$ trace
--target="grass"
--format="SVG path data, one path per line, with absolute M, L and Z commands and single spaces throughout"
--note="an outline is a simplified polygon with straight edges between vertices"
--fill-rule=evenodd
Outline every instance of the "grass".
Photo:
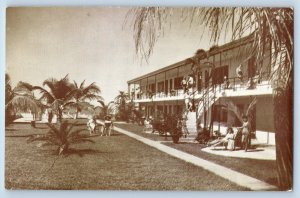
M 190 143 L 184 143 L 174 144 L 170 136 L 166 138 L 171 142 L 162 142 L 164 144 L 171 147 L 188 153 L 201 158 L 218 164 L 250 176 L 266 182 L 273 185 L 277 185 L 277 175 L 275 174 L 277 170 L 276 167 L 276 160 L 264 160 L 241 158 L 231 157 L 216 155 L 209 153 L 205 152 L 201 150 L 204 146 L 200 144 Z M 132 124 L 115 124 L 119 127 L 155 141 L 165 141 L 165 137 L 155 134 L 143 133 L 142 131 L 143 127 Z
M 26 136 L 33 134 L 43 134 L 47 132 L 47 126 L 43 124 L 37 124 L 38 128 L 34 129 L 28 124 L 13 124 L 6 128 L 5 151 L 5 187 L 8 189 L 80 189 L 127 190 L 231 190 L 248 190 L 217 176 L 210 172 L 170 156 L 124 135 L 115 132 L 113 136 L 109 137 L 102 137 L 97 135 L 91 137 L 96 143 L 92 144 L 86 143 L 74 146 L 69 154 L 58 158 L 53 152 L 45 147 L 38 147 L 38 143 L 26 144 Z M 57 160 L 52 169 L 49 169 L 56 158 Z M 86 127 L 83 124 L 76 127 Z

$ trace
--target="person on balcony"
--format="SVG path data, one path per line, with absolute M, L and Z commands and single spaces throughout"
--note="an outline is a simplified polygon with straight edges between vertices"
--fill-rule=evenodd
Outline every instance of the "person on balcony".
M 229 87 L 229 81 L 226 75 L 224 76 L 223 89 L 228 89 Z
M 187 77 L 187 87 L 189 94 L 192 94 L 193 89 L 192 91 L 192 89 L 194 85 L 194 79 L 193 74 L 189 74 Z
M 236 74 L 239 79 L 240 79 L 241 83 L 243 83 L 243 78 L 242 65 L 241 64 L 237 67 L 236 72 Z
M 181 85 L 184 91 L 185 94 L 187 91 L 187 82 L 186 77 L 184 77 L 181 82 Z

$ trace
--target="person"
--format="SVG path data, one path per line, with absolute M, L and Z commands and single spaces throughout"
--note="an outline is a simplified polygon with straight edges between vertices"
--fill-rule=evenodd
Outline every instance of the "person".
M 48 109 L 48 123 L 51 123 L 53 118 L 53 113 L 51 109 Z
M 191 100 L 190 102 L 190 97 L 188 93 L 186 93 L 184 94 L 185 108 L 185 109 L 186 114 L 189 110 L 190 104 Z
M 185 116 L 181 121 L 180 125 L 181 123 L 181 131 L 182 131 L 185 138 L 187 137 L 188 134 L 189 136 L 189 131 L 188 131 L 186 122 L 187 118 Z
M 212 145 L 210 146 L 215 147 L 221 144 L 223 144 L 225 146 L 225 150 L 227 150 L 227 148 L 229 140 L 233 140 L 234 138 L 234 132 L 232 128 L 233 127 L 228 127 L 227 129 L 227 133 L 225 137 L 220 139 L 217 139 L 213 141 L 208 145 Z
M 229 81 L 226 75 L 224 77 L 223 89 L 228 89 L 229 87 Z
M 242 130 L 242 149 L 245 149 L 245 152 L 247 152 L 247 150 L 250 145 L 250 123 L 248 121 L 248 117 L 245 115 L 243 116 L 242 117 L 243 122 L 242 127 L 240 127 Z
M 241 64 L 237 67 L 236 72 L 236 74 L 240 80 L 242 84 L 243 82 L 243 78 L 242 65 Z
M 189 74 L 187 77 L 187 81 L 186 79 L 187 83 L 187 88 L 189 92 L 189 95 L 192 91 L 192 88 L 194 84 L 194 79 L 193 74 Z
M 95 134 L 96 123 L 95 119 L 92 117 L 90 117 L 87 123 L 87 127 L 89 131 L 89 132 L 91 136 L 94 132 Z
M 181 82 L 181 85 L 184 91 L 185 94 L 187 91 L 187 82 L 186 77 L 184 77 Z
M 104 121 L 104 129 L 101 136 L 105 135 L 108 136 L 106 135 L 110 136 L 111 134 L 111 130 L 113 126 L 113 124 L 110 116 L 105 116 Z
M 153 131 L 152 130 L 152 126 L 149 118 L 146 118 L 144 121 L 144 125 L 143 132 L 145 132 L 149 130 Z

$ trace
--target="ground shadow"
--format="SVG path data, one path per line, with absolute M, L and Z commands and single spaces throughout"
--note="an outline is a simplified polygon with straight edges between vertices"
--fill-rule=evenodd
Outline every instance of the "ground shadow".
M 86 155 L 95 155 L 100 154 L 107 153 L 109 152 L 102 152 L 98 150 L 92 149 L 69 149 L 67 153 L 65 153 L 65 157 L 69 157 L 71 155 L 79 155 L 77 156 L 82 157 Z
M 23 138 L 26 137 L 28 137 L 40 135 L 45 135 L 45 133 L 35 133 L 37 134 L 33 134 L 21 135 L 7 135 L 4 137 L 15 137 L 13 138 L 18 137 L 22 138 L 23 136 Z
M 33 127 L 31 128 L 38 129 L 49 129 L 49 127 Z
M 14 129 L 6 128 L 5 131 L 17 131 L 17 129 Z
M 247 152 L 260 152 L 265 150 L 263 149 L 255 149 L 251 150 L 247 150 Z
M 245 149 L 239 149 L 231 150 L 223 148 L 211 148 L 211 150 L 216 151 L 241 151 Z M 247 150 L 247 152 L 260 152 L 265 150 L 263 149 L 249 149 L 251 150 Z
M 124 134 L 116 133 L 112 134 L 110 135 L 112 136 L 124 136 Z

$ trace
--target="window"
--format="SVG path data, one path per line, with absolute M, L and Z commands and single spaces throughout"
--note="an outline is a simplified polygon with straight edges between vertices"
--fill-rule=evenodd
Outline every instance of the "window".
M 150 85 L 150 90 L 153 94 L 154 93 L 156 92 L 156 88 L 154 83 Z
M 228 77 L 228 66 L 221 66 L 223 67 L 218 67 L 214 69 L 214 71 L 212 75 L 212 81 L 214 85 L 217 84 L 222 84 L 224 81 L 224 76 Z
M 218 122 L 227 122 L 227 109 L 225 109 L 223 105 L 215 105 L 214 108 L 214 120 Z
M 164 81 L 160 81 L 162 82 L 158 82 L 158 92 L 164 92 Z
M 169 105 L 169 114 L 172 114 L 172 105 Z
M 168 80 L 165 80 L 165 93 L 167 96 L 168 92 Z
M 182 79 L 183 81 L 183 77 L 178 77 L 174 79 L 174 88 L 175 90 L 182 89 L 181 84 Z
M 252 58 L 248 59 L 248 78 L 254 77 L 256 72 L 256 68 L 257 69 L 255 57 L 250 57 Z
M 166 104 L 164 107 L 164 113 L 167 114 L 168 112 L 168 106 Z

